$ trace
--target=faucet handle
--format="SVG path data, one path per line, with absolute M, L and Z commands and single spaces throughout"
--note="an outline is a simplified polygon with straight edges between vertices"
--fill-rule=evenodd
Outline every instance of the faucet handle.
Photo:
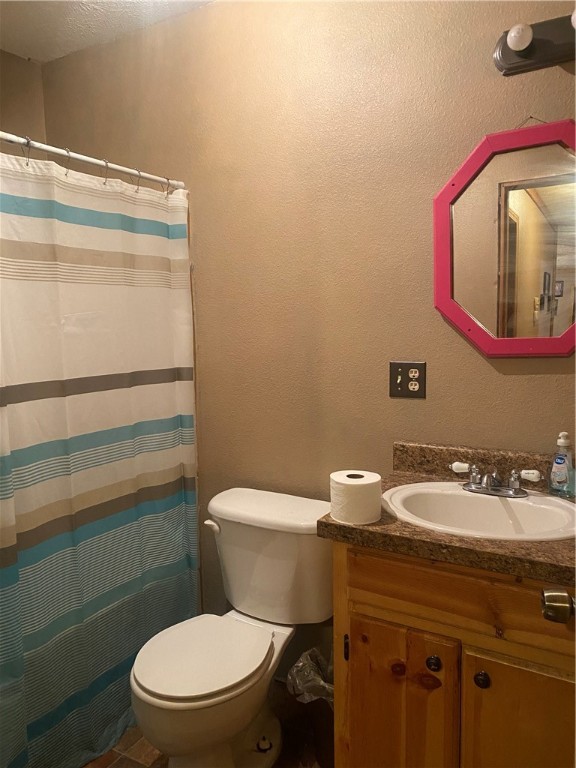
M 508 487 L 511 489 L 520 489 L 520 475 L 514 468 L 510 475 L 508 482 Z
M 537 470 L 521 470 L 520 476 L 523 480 L 527 480 L 531 482 L 538 482 L 542 477 L 541 473 Z
M 455 461 L 451 465 L 450 463 L 448 468 L 458 474 L 463 473 L 467 473 L 471 466 L 467 463 Z

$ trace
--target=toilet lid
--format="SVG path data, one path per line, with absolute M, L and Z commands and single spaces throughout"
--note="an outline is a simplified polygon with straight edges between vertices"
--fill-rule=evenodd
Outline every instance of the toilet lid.
M 170 627 L 154 636 L 142 647 L 134 662 L 133 673 L 139 685 L 152 695 L 172 699 L 192 699 L 211 696 L 237 686 L 267 664 L 272 648 L 273 633 L 261 627 L 225 616 L 205 614 Z

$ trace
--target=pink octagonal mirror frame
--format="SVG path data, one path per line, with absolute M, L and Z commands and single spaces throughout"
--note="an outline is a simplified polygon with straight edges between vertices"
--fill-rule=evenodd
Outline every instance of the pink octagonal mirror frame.
M 523 357 L 568 356 L 575 351 L 575 324 L 561 335 L 556 337 L 527 338 L 501 338 L 494 336 L 460 305 L 453 299 L 452 233 L 451 206 L 495 155 L 506 152 L 558 143 L 570 149 L 575 150 L 575 123 L 572 119 L 548 123 L 488 135 L 482 140 L 434 199 L 434 305 L 448 321 L 488 357 Z

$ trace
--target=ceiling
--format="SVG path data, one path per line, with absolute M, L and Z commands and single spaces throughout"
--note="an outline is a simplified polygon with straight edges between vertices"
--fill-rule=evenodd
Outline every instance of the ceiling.
M 88 47 L 108 42 L 132 31 L 154 24 L 167 18 L 186 13 L 210 0 L 102 0 L 95 2 L 85 2 L 81 0 L 1 0 L 0 5 L 0 49 L 24 58 L 44 63 Z
M 544 207 L 544 212 L 547 217 L 555 227 L 563 227 L 573 220 L 574 216 L 574 206 L 576 198 L 576 184 L 569 181 L 562 181 L 558 180 L 558 183 L 544 186 L 540 186 L 535 189 L 530 191 L 536 192 Z

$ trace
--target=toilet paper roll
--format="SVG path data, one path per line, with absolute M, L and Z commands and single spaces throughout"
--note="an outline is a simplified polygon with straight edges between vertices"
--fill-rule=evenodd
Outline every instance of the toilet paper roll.
M 376 473 L 360 470 L 345 470 L 335 472 L 330 475 L 330 514 L 332 518 L 340 522 L 359 525 L 375 522 L 380 519 L 382 498 L 381 476 Z

